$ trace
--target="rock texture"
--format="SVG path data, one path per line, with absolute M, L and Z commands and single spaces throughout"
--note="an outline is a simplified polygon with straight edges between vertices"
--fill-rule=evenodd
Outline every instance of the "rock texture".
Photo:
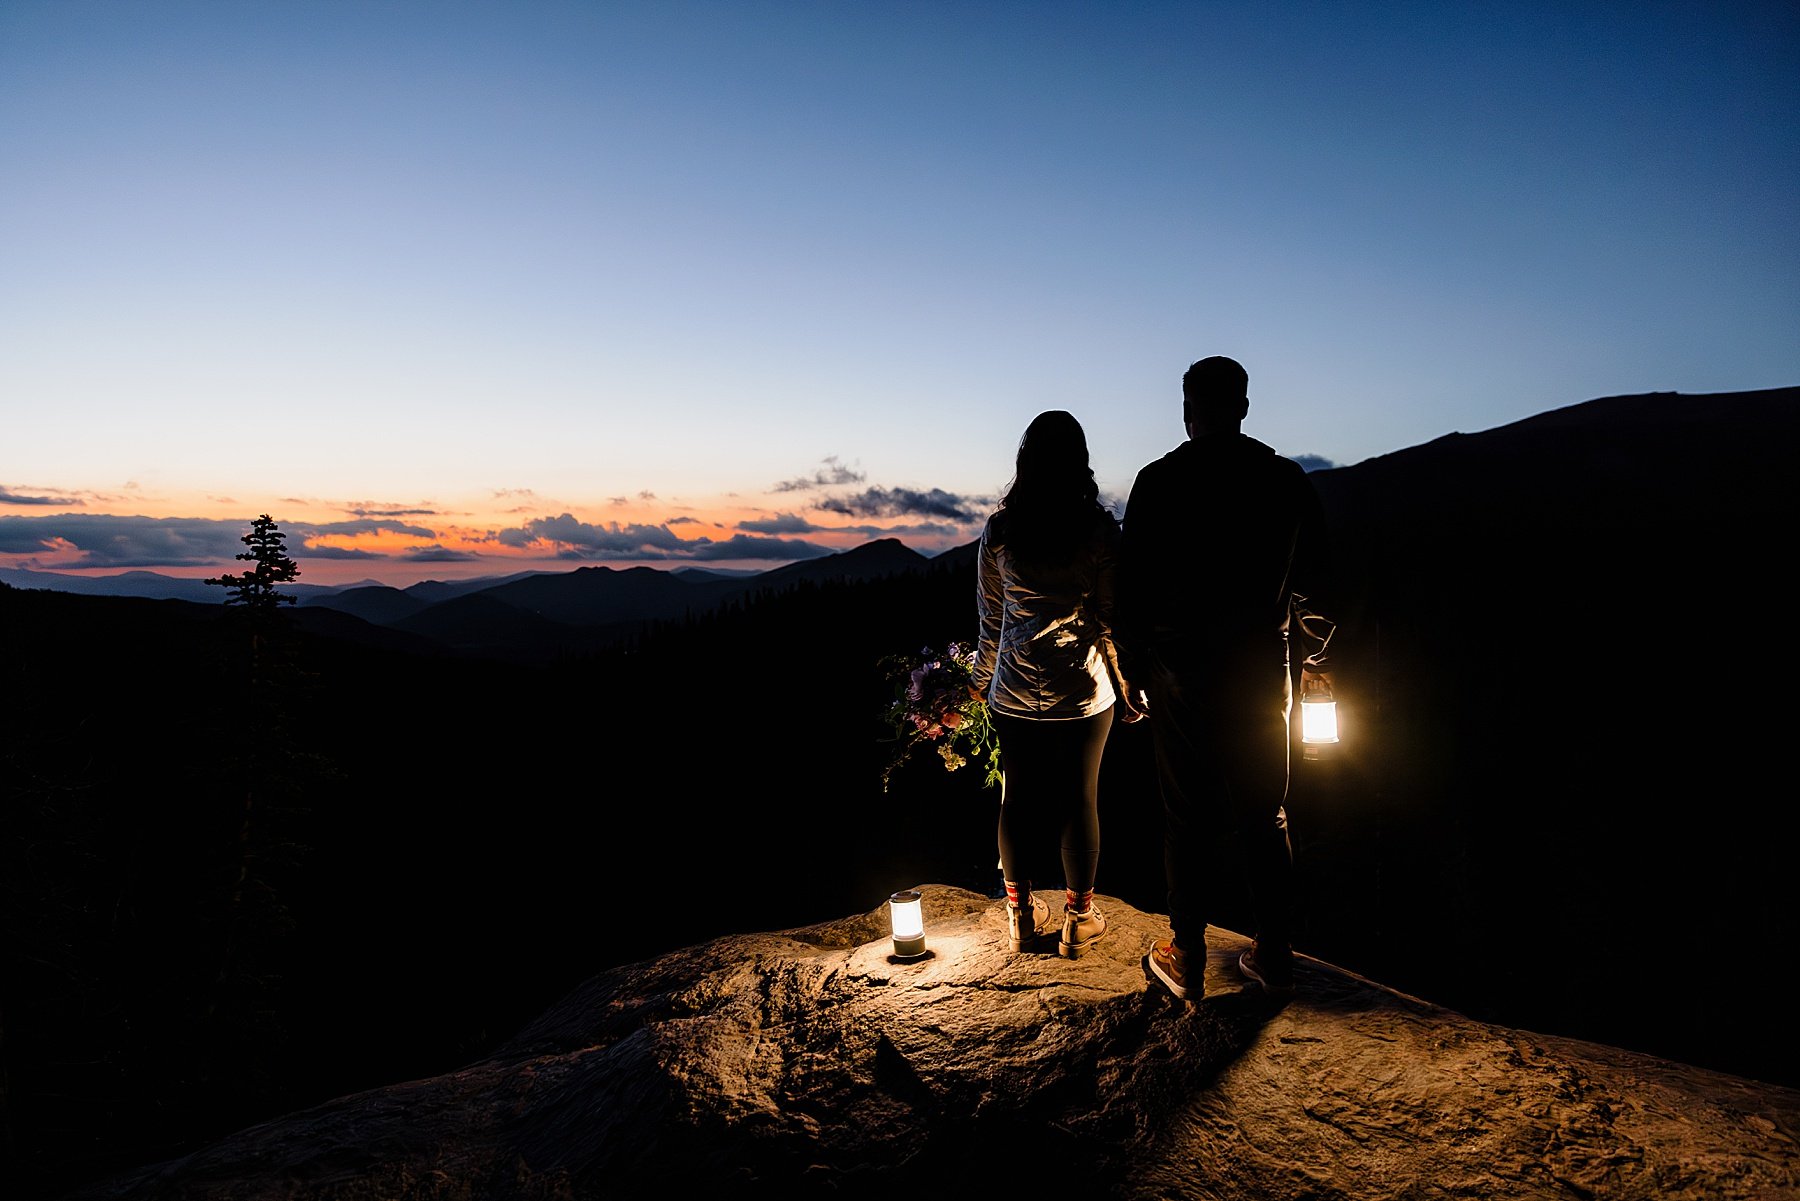
M 1800 1092 L 1603 1046 L 1484 1024 L 1302 955 L 1295 997 L 1272 1002 L 1234 971 L 1242 936 L 1211 931 L 1204 1001 L 1180 1003 L 1146 979 L 1141 959 L 1167 921 L 1102 896 L 1110 934 L 1081 960 L 1007 951 L 1001 903 L 971 891 L 925 885 L 928 958 L 894 962 L 884 909 L 808 928 L 723 938 L 596 976 L 493 1055 L 453 1073 L 356 1094 L 243 1131 L 197 1153 L 80 1191 L 82 1201 L 221 1198 L 269 1200 L 995 1195 L 992 1190 L 1051 1189 L 1070 1198 L 1513 1198 L 1772 1199 L 1800 1197 Z

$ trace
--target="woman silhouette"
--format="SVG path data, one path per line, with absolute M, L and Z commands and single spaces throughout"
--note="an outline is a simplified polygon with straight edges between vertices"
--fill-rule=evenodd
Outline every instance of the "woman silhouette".
M 1098 788 L 1101 759 L 1117 706 L 1126 723 L 1144 717 L 1120 673 L 1112 636 L 1114 584 L 1120 534 L 1117 520 L 1100 504 L 1083 428 L 1069 412 L 1053 409 L 1030 422 L 1018 446 L 1014 477 L 985 526 L 979 543 L 977 596 L 980 633 L 973 692 L 987 703 L 1000 747 L 1003 782 L 998 841 L 1012 950 L 1030 950 L 1049 933 L 1049 906 L 1031 891 L 1058 847 L 1065 895 L 1058 954 L 1074 959 L 1104 935 L 1107 922 L 1093 902 L 1099 852 Z

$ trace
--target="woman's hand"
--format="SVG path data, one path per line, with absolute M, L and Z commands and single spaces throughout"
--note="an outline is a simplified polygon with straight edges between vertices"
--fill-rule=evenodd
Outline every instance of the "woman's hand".
M 1146 718 L 1148 711 L 1147 700 L 1141 691 L 1128 685 L 1118 690 L 1118 695 L 1120 710 L 1119 719 L 1126 724 L 1131 724 Z

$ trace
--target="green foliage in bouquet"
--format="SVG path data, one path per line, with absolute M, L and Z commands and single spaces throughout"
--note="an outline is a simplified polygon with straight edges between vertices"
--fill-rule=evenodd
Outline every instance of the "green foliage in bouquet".
M 954 771 L 973 763 L 984 768 L 986 788 L 1002 782 L 998 744 L 985 702 L 972 694 L 976 648 L 964 643 L 950 643 L 941 654 L 928 646 L 917 655 L 890 655 L 879 661 L 885 678 L 893 685 L 893 699 L 884 715 L 894 732 L 892 752 L 881 773 L 884 793 L 894 772 L 915 754 L 928 749 L 939 755 L 947 770 Z

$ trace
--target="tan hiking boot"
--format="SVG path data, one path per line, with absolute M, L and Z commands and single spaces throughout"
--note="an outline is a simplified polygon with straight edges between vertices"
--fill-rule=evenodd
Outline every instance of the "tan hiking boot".
M 1199 1000 L 1204 992 L 1204 958 L 1194 965 L 1197 970 L 1190 971 L 1187 953 L 1170 941 L 1155 944 L 1144 960 L 1147 970 L 1168 989 L 1177 1000 Z
M 1107 922 L 1096 903 L 1086 911 L 1078 913 L 1065 907 L 1065 915 L 1058 950 L 1059 956 L 1072 959 L 1077 958 L 1096 942 L 1103 937 L 1107 929 Z
M 1010 949 L 1016 952 L 1034 949 L 1039 940 L 1043 938 L 1050 921 L 1048 904 L 1034 893 L 1029 896 L 1027 905 L 1015 906 L 1010 901 L 1006 903 L 1008 939 Z

